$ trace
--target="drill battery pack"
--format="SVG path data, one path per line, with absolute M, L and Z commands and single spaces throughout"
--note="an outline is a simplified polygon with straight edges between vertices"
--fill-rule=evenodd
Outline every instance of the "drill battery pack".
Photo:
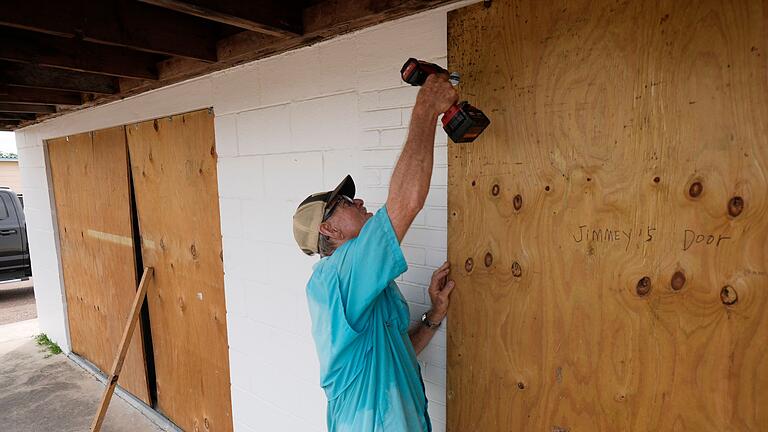
M 453 106 L 443 114 L 442 120 L 443 128 L 454 143 L 464 143 L 474 141 L 485 129 L 490 123 L 488 117 L 480 110 L 471 105 L 466 100 L 458 104 Z

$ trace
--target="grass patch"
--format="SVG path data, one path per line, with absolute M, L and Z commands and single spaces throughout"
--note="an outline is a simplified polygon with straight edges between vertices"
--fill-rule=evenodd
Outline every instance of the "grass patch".
M 35 336 L 35 340 L 38 345 L 44 348 L 44 351 L 47 351 L 49 354 L 45 357 L 47 358 L 53 355 L 61 354 L 62 350 L 55 342 L 51 341 L 45 333 L 42 333 Z

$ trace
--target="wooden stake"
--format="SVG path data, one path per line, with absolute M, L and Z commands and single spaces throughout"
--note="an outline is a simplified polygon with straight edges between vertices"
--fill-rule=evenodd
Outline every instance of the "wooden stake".
M 110 375 L 98 410 L 90 429 L 91 432 L 96 432 L 100 431 L 108 407 L 119 377 L 120 372 L 130 344 L 146 294 L 148 281 L 153 277 L 153 267 L 145 267 L 143 274 L 138 287 L 130 315 L 124 329 L 123 335 L 120 343 L 117 355 L 113 363 Z

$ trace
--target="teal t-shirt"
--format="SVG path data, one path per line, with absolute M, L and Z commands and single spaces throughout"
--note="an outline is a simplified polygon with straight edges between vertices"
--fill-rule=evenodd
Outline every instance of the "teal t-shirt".
M 329 432 L 430 432 L 431 428 L 421 371 L 408 335 L 409 313 L 407 304 L 393 279 L 408 269 L 385 206 L 368 220 L 357 237 L 346 242 L 330 256 L 323 258 L 316 264 L 306 289 L 312 324 L 312 331 L 320 363 L 321 384 L 328 398 L 327 423 Z

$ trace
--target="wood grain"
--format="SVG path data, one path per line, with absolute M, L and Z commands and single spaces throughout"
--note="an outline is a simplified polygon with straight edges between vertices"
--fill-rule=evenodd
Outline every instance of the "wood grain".
M 157 408 L 185 430 L 218 432 L 232 430 L 226 314 L 223 281 L 222 250 L 219 215 L 213 117 L 212 111 L 204 110 L 126 126 L 142 243 L 143 265 L 154 268 L 154 279 L 147 293 L 153 342 L 158 394 Z
M 103 371 L 108 371 L 121 339 L 125 319 L 130 311 L 137 286 L 137 280 L 131 218 L 128 164 L 124 127 L 116 127 L 47 141 L 48 152 L 55 202 L 72 351 L 87 359 Z M 140 328 L 132 337 L 119 385 L 149 405 L 149 397 L 142 332 Z
M 493 123 L 475 144 L 449 146 L 449 256 L 457 286 L 452 303 L 448 344 L 448 431 L 768 431 L 768 160 L 768 2 L 761 0 L 655 0 L 539 2 L 531 0 L 498 0 L 486 9 L 481 3 L 449 13 L 449 68 L 462 72 L 461 94 L 488 114 Z

